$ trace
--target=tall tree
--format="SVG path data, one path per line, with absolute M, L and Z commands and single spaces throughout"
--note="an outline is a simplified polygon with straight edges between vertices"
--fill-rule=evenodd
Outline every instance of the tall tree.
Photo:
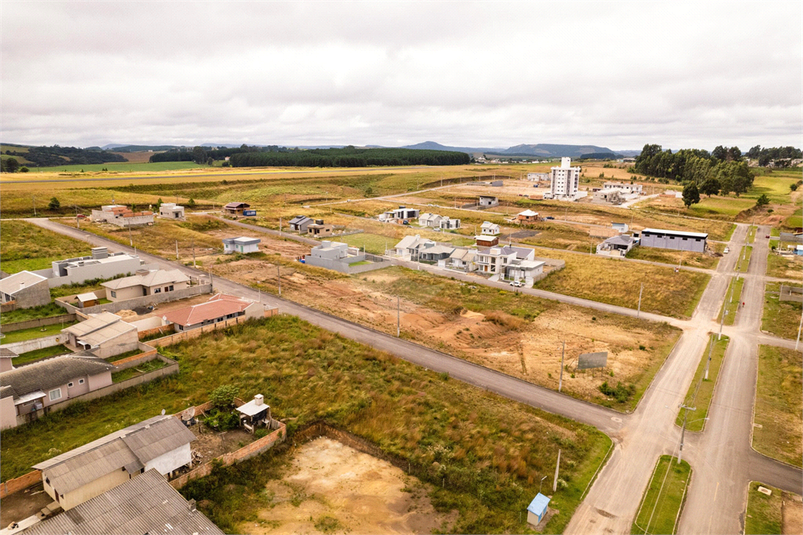
M 703 181 L 700 187 L 700 193 L 707 195 L 709 197 L 718 194 L 721 188 L 719 181 L 714 177 L 709 177 Z
M 682 196 L 683 202 L 686 208 L 689 208 L 692 204 L 700 203 L 700 195 L 699 191 L 695 182 L 690 182 L 684 186 Z

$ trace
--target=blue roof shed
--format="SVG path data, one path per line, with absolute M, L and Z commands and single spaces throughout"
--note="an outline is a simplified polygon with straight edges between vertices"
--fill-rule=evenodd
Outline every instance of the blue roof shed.
M 539 492 L 527 508 L 528 512 L 535 516 L 537 520 L 536 524 L 540 522 L 543 518 L 547 511 L 548 505 L 551 499 L 544 495 Z

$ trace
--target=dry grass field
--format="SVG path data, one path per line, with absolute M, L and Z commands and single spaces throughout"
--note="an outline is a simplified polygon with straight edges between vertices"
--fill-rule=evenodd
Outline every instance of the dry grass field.
M 24 221 L 3 221 L 0 227 L 0 269 L 10 274 L 25 270 L 36 270 L 49 268 L 54 260 L 87 255 L 91 254 L 91 246 L 86 243 L 46 230 Z
M 770 346 L 759 346 L 759 361 L 753 439 L 753 447 L 761 453 L 799 467 L 803 461 L 803 422 L 800 417 L 803 404 L 800 393 L 803 386 L 803 358 L 798 351 Z

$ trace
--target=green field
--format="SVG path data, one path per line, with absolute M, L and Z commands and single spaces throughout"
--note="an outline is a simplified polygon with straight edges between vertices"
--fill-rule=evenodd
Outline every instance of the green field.
M 180 373 L 87 403 L 78 403 L 30 424 L 1 432 L 4 480 L 26 473 L 31 465 L 166 410 L 170 414 L 207 400 L 210 392 L 222 383 L 239 387 L 239 397 L 250 398 L 257 393 L 264 394 L 276 417 L 287 422 L 289 434 L 312 422 L 322 420 L 365 438 L 391 454 L 409 461 L 418 477 L 439 487 L 430 495 L 435 506 L 441 511 L 459 510 L 459 517 L 454 528 L 456 532 L 524 532 L 519 516 L 537 491 L 541 476 L 552 473 L 558 452 L 561 448 L 562 481 L 552 503 L 562 511 L 546 526 L 550 532 L 561 533 L 579 502 L 584 490 L 607 453 L 612 441 L 596 429 L 525 406 L 413 365 L 312 326 L 296 318 L 282 315 L 204 335 L 192 341 L 161 349 L 162 354 L 179 359 Z M 239 480 L 226 488 L 226 502 L 207 503 L 199 499 L 199 507 L 224 529 L 252 514 L 247 501 L 260 491 Z M 269 455 L 253 459 L 257 466 L 270 459 Z
M 102 172 L 106 169 L 111 173 L 119 173 L 179 170 L 187 169 L 204 168 L 209 167 L 205 165 L 200 165 L 193 162 L 168 162 L 146 163 L 118 162 L 110 162 L 101 164 L 83 164 L 67 165 L 48 167 L 29 167 L 30 172 L 26 174 L 26 179 L 35 179 L 37 173 L 68 173 L 72 174 L 79 173 Z
M 12 359 L 12 364 L 16 366 L 42 359 L 55 356 L 70 354 L 71 352 L 68 348 L 62 345 L 58 345 L 50 347 L 32 351 L 20 354 L 19 356 Z
M 62 324 L 58 324 L 42 327 L 38 327 L 10 332 L 6 334 L 4 332 L 2 339 L 2 344 L 8 344 L 55 335 L 60 333 L 62 329 L 73 325 L 78 322 L 69 322 Z
M 743 272 L 747 272 L 749 268 L 750 260 L 752 254 L 753 246 L 746 245 L 742 247 L 738 261 L 737 260 L 736 271 Z
M 51 302 L 50 304 L 24 309 L 18 309 L 8 312 L 3 313 L 0 317 L 0 325 L 25 321 L 27 320 L 44 318 L 67 314 L 66 310 L 56 304 Z
M 717 317 L 718 321 L 722 320 L 722 315 L 724 311 L 727 311 L 724 320 L 724 325 L 733 325 L 741 302 L 741 294 L 744 284 L 744 278 L 732 277 L 726 294 L 726 298 Z
M 678 265 L 696 267 L 710 269 L 715 269 L 721 257 L 708 254 L 693 252 L 675 251 L 651 247 L 642 247 L 636 246 L 627 254 L 627 258 L 637 259 L 674 265 Z M 709 246 L 721 253 L 724 248 L 723 244 L 709 242 Z
M 699 362 L 695 375 L 683 404 L 690 407 L 695 407 L 696 411 L 689 411 L 686 421 L 686 429 L 690 431 L 702 431 L 705 427 L 705 423 L 719 372 L 722 364 L 729 340 L 728 336 L 723 336 L 721 340 L 717 340 L 717 336 L 713 336 L 713 349 L 710 340 Z M 686 409 L 681 409 L 676 419 L 676 425 L 683 426 Z M 707 365 L 709 370 L 708 379 L 705 379 L 705 371 Z M 708 364 L 709 351 L 711 351 L 711 357 L 710 364 Z
M 10 274 L 25 270 L 34 270 L 50 268 L 53 260 L 57 260 L 91 254 L 91 248 L 89 244 L 58 234 L 23 221 L 12 221 L 4 220 L 0 225 L 0 269 Z
M 781 302 L 779 294 L 781 284 L 768 282 L 765 287 L 764 310 L 762 320 L 762 330 L 769 332 L 783 338 L 792 339 L 796 339 L 800 323 L 802 307 L 801 303 L 786 301 Z M 787 285 L 799 287 L 801 284 L 792 284 L 786 283 Z
M 749 485 L 744 535 L 781 535 L 783 531 L 783 491 L 765 484 L 753 481 Z M 757 491 L 760 485 L 772 491 L 771 497 Z
M 754 423 L 753 446 L 758 452 L 799 467 L 803 464 L 803 421 L 800 416 L 803 405 L 800 394 L 803 387 L 803 356 L 799 351 L 771 346 L 759 346 L 759 360 Z
M 537 255 L 565 260 L 566 268 L 549 275 L 535 284 L 536 288 L 634 309 L 638 307 L 640 283 L 623 283 L 623 281 L 645 281 L 641 311 L 682 318 L 691 316 L 710 278 L 707 274 L 682 270 L 676 273 L 672 267 L 648 265 L 595 256 L 588 256 L 552 251 L 538 251 Z
M 691 475 L 691 467 L 684 461 L 679 465 L 674 457 L 663 455 L 659 459 L 648 487 L 643 497 L 635 520 L 630 533 L 637 534 L 653 533 L 670 534 L 675 533 L 676 521 L 679 517 L 684 503 L 687 485 Z

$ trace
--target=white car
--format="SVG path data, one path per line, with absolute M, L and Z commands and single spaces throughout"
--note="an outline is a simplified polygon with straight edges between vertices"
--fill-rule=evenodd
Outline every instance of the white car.
M 520 281 L 511 281 L 510 284 L 510 286 L 517 287 L 523 287 L 524 285 L 524 283 Z
M 729 252 L 729 247 L 726 247 L 724 250 L 724 254 L 728 254 Z

